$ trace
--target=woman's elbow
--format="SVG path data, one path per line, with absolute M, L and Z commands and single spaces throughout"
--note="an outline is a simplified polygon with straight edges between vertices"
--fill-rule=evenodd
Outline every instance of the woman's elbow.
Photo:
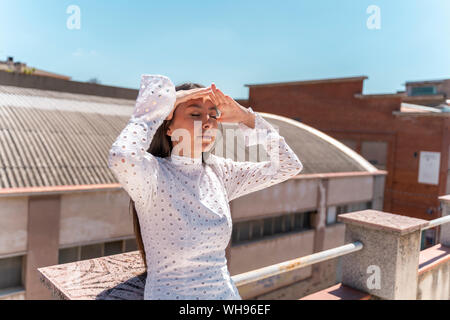
M 303 169 L 303 165 L 301 161 L 299 160 L 298 159 L 296 170 L 296 175 L 298 175 Z
M 303 164 L 298 157 L 294 154 L 294 171 L 295 171 L 294 175 L 296 175 L 300 173 L 303 169 Z
M 127 153 L 121 150 L 116 146 L 114 146 L 109 150 L 108 159 L 108 168 L 109 168 L 113 171 L 117 170 L 119 167 L 121 162 L 125 163 L 127 158 L 129 157 Z

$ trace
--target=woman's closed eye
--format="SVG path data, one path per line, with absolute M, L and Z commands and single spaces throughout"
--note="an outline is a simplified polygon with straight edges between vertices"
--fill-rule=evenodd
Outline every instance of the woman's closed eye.
M 217 116 L 215 115 L 211 115 L 209 116 L 215 119 L 217 119 Z M 190 114 L 193 116 L 201 116 L 201 114 Z

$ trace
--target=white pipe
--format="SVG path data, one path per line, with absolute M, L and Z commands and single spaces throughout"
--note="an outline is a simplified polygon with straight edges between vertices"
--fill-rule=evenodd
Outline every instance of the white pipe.
M 429 221 L 429 224 L 421 229 L 421 230 L 425 230 L 431 228 L 444 224 L 450 222 L 450 215 L 449 215 Z
M 276 274 L 301 268 L 327 260 L 331 259 L 357 251 L 361 250 L 363 248 L 363 244 L 356 240 L 355 242 L 331 249 L 312 254 L 307 256 L 298 258 L 269 266 L 236 275 L 232 276 L 233 281 L 238 285 L 240 285 L 244 282 L 250 282 L 263 277 L 268 277 Z

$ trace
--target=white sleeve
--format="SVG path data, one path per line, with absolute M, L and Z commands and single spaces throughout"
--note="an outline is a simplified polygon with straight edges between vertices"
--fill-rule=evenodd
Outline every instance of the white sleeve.
M 266 188 L 284 181 L 296 175 L 303 169 L 303 165 L 295 153 L 287 144 L 284 139 L 275 129 L 272 125 L 256 112 L 249 108 L 247 109 L 255 115 L 255 127 L 251 128 L 239 122 L 239 127 L 245 138 L 245 145 L 248 146 L 260 143 L 264 145 L 268 154 L 269 160 L 257 162 L 245 161 L 236 161 L 211 154 L 214 163 L 218 165 L 218 173 L 223 183 L 228 196 L 229 201 L 250 193 Z M 262 136 L 264 141 L 260 141 Z
M 122 186 L 127 192 L 136 205 L 143 205 L 150 199 L 148 199 L 156 185 L 158 168 L 158 162 L 156 158 L 147 151 L 152 141 L 154 134 L 172 110 L 176 101 L 176 94 L 175 87 L 169 78 L 161 75 L 145 75 L 141 75 L 141 82 L 139 92 L 131 118 L 125 127 L 110 148 L 108 160 L 108 166 L 112 171 Z

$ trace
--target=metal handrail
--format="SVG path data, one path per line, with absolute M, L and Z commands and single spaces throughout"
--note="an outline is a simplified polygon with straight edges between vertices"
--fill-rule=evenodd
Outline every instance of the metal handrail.
M 446 216 L 432 220 L 430 220 L 428 225 L 421 228 L 421 230 L 425 230 L 431 228 L 444 224 L 450 222 L 450 215 L 448 215 Z
M 363 249 L 363 243 L 359 241 L 355 241 L 355 242 L 340 246 L 332 249 L 326 250 L 306 256 L 290 260 L 269 266 L 243 273 L 235 275 L 231 277 L 238 287 L 244 283 L 251 282 L 261 278 L 269 277 L 284 272 L 299 269 L 314 264 L 348 254 Z

